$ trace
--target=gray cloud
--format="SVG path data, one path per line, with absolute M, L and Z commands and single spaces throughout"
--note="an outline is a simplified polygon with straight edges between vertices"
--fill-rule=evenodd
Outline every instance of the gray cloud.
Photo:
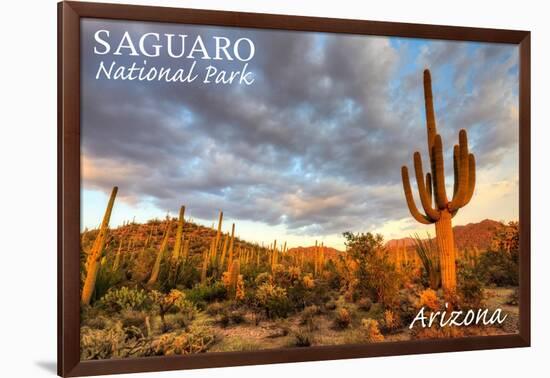
M 517 75 L 513 72 L 518 56 L 508 47 L 483 44 L 472 50 L 471 43 L 431 42 L 420 51 L 415 62 L 409 62 L 389 38 L 275 31 L 87 20 L 83 22 L 82 145 L 85 161 L 84 187 L 108 191 L 114 184 L 121 187 L 120 194 L 129 201 L 151 200 L 158 208 L 174 210 L 184 202 L 194 217 L 209 218 L 220 208 L 235 218 L 284 225 L 292 232 L 300 234 L 320 234 L 337 232 L 406 217 L 407 213 L 400 184 L 400 166 L 410 164 L 413 150 L 425 151 L 421 70 L 426 66 L 433 70 L 439 125 L 448 149 L 456 142 L 459 128 L 468 127 L 480 167 L 496 164 L 517 145 L 517 117 L 511 109 L 517 104 Z M 182 33 L 192 36 L 198 33 L 211 45 L 208 36 L 249 37 L 255 42 L 257 55 L 249 64 L 257 80 L 251 87 L 147 83 L 94 80 L 100 57 L 92 54 L 92 34 L 99 26 L 108 27 L 113 35 L 120 35 L 123 30 L 139 33 L 147 31 Z M 148 65 L 177 67 L 181 63 L 163 56 L 148 59 Z M 226 69 L 239 69 L 237 62 L 225 62 L 217 66 Z M 134 60 L 122 56 L 118 61 L 127 64 Z M 414 64 L 417 69 L 406 71 L 406 65 Z

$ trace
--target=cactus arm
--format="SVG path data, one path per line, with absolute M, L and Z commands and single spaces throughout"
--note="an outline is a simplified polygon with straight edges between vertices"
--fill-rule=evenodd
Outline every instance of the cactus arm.
M 426 118 L 427 130 L 427 134 L 428 150 L 430 154 L 430 158 L 432 158 L 432 148 L 434 144 L 437 132 L 435 120 L 435 113 L 433 103 L 433 98 L 431 80 L 431 76 L 430 71 L 426 69 L 423 74 L 424 95 L 425 103 Z
M 402 166 L 402 176 L 403 186 L 408 207 L 411 214 L 419 223 L 425 224 L 429 224 L 433 223 L 428 217 L 420 213 L 417 208 L 413 198 L 410 183 L 407 166 Z
M 471 152 L 469 155 L 468 169 L 469 167 L 468 182 L 468 189 L 464 205 L 468 204 L 473 196 L 474 190 L 475 190 L 476 172 L 476 168 L 475 157 Z
M 469 155 L 467 141 L 467 133 L 463 128 L 459 133 L 459 142 L 458 181 L 458 185 L 455 196 L 453 196 L 453 199 L 449 205 L 449 211 L 454 212 L 464 206 L 468 191 L 468 186 L 469 182 L 468 180 L 469 170 L 468 166 L 469 160 Z M 456 177 L 455 180 L 456 183 Z
M 434 190 L 436 202 L 437 206 L 441 209 L 446 209 L 447 207 L 448 201 L 446 193 L 445 185 L 444 166 L 441 135 L 437 134 L 435 137 L 434 144 L 432 151 L 433 156 L 432 163 L 432 172 L 434 184 Z
M 454 198 L 456 197 L 457 189 L 458 191 L 459 173 L 459 147 L 458 145 L 454 145 L 453 152 L 453 160 L 454 176 L 453 197 Z
M 431 207 L 433 203 L 432 190 L 432 180 L 431 173 L 429 172 L 427 173 L 426 174 L 426 183 L 425 185 L 428 192 L 429 202 L 430 207 Z
M 423 173 L 421 156 L 419 152 L 415 152 L 413 158 L 416 177 L 419 194 L 421 201 L 422 206 L 428 218 L 433 221 L 437 221 L 439 218 L 439 212 L 432 207 L 430 195 L 427 190 L 424 181 L 424 175 Z

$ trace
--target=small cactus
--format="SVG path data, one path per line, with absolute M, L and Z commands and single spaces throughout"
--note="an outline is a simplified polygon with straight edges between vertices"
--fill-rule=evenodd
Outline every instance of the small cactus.
M 81 297 L 81 303 L 84 305 L 89 305 L 94 290 L 98 272 L 109 227 L 109 223 L 117 192 L 119 188 L 115 186 L 112 191 L 98 234 L 89 253 L 86 265 L 87 271 Z

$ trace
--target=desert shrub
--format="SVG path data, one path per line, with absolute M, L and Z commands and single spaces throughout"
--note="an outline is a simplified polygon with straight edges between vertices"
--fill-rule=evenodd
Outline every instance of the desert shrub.
M 389 261 L 383 242 L 383 238 L 380 234 L 375 235 L 370 233 L 366 233 L 354 234 L 350 232 L 346 232 L 342 235 L 345 235 L 347 251 L 352 261 L 345 262 L 353 268 L 348 269 L 351 275 L 348 279 L 348 294 L 350 300 L 355 301 L 361 297 L 367 297 L 372 298 L 387 307 L 392 307 L 398 300 L 400 280 L 400 275 L 395 269 L 394 265 Z
M 360 310 L 368 312 L 371 309 L 372 305 L 372 300 L 371 302 L 370 298 L 360 298 L 357 302 L 357 306 Z
M 344 283 L 344 281 L 333 260 L 328 260 L 325 266 L 325 270 L 323 273 L 323 277 L 327 283 L 328 287 L 332 290 L 339 290 Z
M 509 257 L 516 265 L 519 261 L 519 223 L 512 221 L 507 224 L 503 227 L 497 230 L 491 242 L 490 250 L 495 251 L 499 251 L 503 253 Z
M 499 286 L 517 286 L 519 283 L 519 226 L 518 222 L 511 222 L 496 231 L 491 243 L 489 250 L 481 254 L 477 267 L 477 272 L 482 281 L 488 285 L 493 284 Z
M 191 302 L 186 300 L 183 292 L 174 289 L 167 294 L 154 290 L 153 290 L 148 294 L 153 304 L 153 307 L 159 315 L 162 323 L 163 332 L 168 331 L 168 325 L 164 316 L 170 311 L 179 311 L 186 316 L 189 322 L 194 316 L 196 311 L 195 307 Z
M 116 270 L 116 271 L 111 268 L 112 264 L 104 258 L 102 262 L 98 271 L 94 291 L 92 297 L 92 303 L 97 301 L 103 297 L 107 293 L 109 289 L 121 283 L 125 278 L 122 271 Z
M 246 292 L 245 290 L 243 276 L 241 275 L 240 274 L 237 278 L 235 294 L 235 300 L 240 301 L 244 300 Z
M 237 325 L 245 322 L 245 317 L 243 311 L 234 309 L 233 310 L 229 309 L 225 309 L 225 310 L 218 314 L 218 321 L 222 327 L 227 327 L 231 325 Z
M 366 295 L 365 291 L 360 290 L 358 289 L 359 285 L 359 280 L 355 278 L 353 278 L 347 282 L 344 288 L 345 288 L 344 295 L 344 299 L 348 302 L 353 303 L 360 299 L 362 295 Z
M 151 343 L 154 355 L 163 355 L 167 356 L 174 355 L 179 355 L 205 352 L 215 344 L 216 340 L 216 336 L 205 327 L 191 327 L 188 331 L 180 333 L 170 333 L 164 334 Z
M 98 316 L 87 316 L 82 318 L 82 325 L 94 329 L 107 329 L 110 324 L 111 323 L 107 317 L 100 315 L 96 315 Z
M 458 276 L 458 296 L 459 302 L 462 306 L 469 307 L 479 307 L 483 300 L 483 286 L 481 280 L 477 276 L 472 270 L 468 268 L 464 268 Z
M 398 272 L 394 268 L 385 255 L 381 257 L 375 255 L 370 259 L 370 262 L 367 266 L 367 273 L 370 278 L 369 282 L 367 285 L 367 293 L 377 301 L 387 307 L 393 307 L 398 302 L 400 281 Z
M 128 271 L 130 276 L 132 280 L 138 282 L 143 282 L 150 278 L 151 273 L 151 269 L 154 264 L 158 250 L 154 248 L 148 248 L 143 250 L 136 253 L 134 259 L 130 265 Z
M 213 302 L 206 307 L 206 313 L 212 316 L 215 316 L 221 313 L 225 310 L 227 306 L 224 303 L 220 302 Z
M 313 341 L 313 336 L 311 332 L 300 329 L 299 329 L 292 335 L 294 336 L 292 342 L 291 346 L 300 347 L 308 347 L 312 345 Z
M 378 322 L 374 319 L 367 318 L 361 320 L 361 327 L 360 329 L 361 335 L 366 342 L 379 342 L 384 340 L 384 337 L 380 331 Z
M 193 287 L 196 283 L 200 281 L 200 271 L 196 267 L 200 265 L 195 265 L 190 259 L 187 263 L 182 263 L 178 271 L 176 278 L 176 287 L 181 288 L 186 288 L 188 289 Z
M 120 314 L 120 320 L 124 327 L 131 327 L 131 326 L 140 328 L 146 334 L 146 327 L 145 320 L 148 314 L 142 311 L 130 310 L 122 310 Z
M 415 317 L 418 311 L 418 305 L 419 301 L 417 297 L 417 288 L 409 291 L 402 291 L 400 296 L 399 307 L 394 309 L 401 320 L 401 324 L 407 324 L 411 322 Z
M 425 307 L 430 310 L 433 311 L 437 311 L 440 307 L 439 298 L 438 300 L 437 294 L 434 290 L 429 288 L 425 290 L 420 293 L 419 305 L 420 309 L 421 307 Z
M 519 278 L 519 266 L 508 254 L 501 251 L 488 251 L 480 255 L 477 270 L 480 278 L 488 285 L 505 286 L 517 286 Z
M 507 299 L 506 304 L 515 306 L 519 305 L 519 291 L 516 287 L 516 289 L 514 289 Z
M 211 285 L 197 285 L 191 289 L 186 292 L 186 298 L 198 306 L 202 308 L 206 307 L 206 304 L 212 302 L 216 301 L 225 300 L 227 295 L 227 291 L 225 287 L 222 282 L 217 282 Z
M 303 277 L 302 281 L 303 285 L 306 289 L 313 289 L 315 286 L 315 282 L 313 277 L 311 274 L 307 274 Z
M 306 328 L 310 331 L 318 329 L 318 327 L 315 321 L 315 317 L 320 314 L 320 309 L 319 307 L 315 305 L 311 305 L 311 306 L 306 307 L 303 311 L 300 318 L 300 324 L 306 326 Z
M 301 276 L 301 271 L 300 267 L 296 266 L 289 266 L 288 269 L 288 275 L 292 283 L 293 282 L 299 280 Z
M 144 310 L 148 308 L 150 304 L 148 300 L 149 299 L 147 294 L 144 290 L 125 287 L 122 287 L 118 289 L 110 289 L 101 299 L 102 304 L 111 310 L 117 312 L 124 310 Z
M 272 272 L 273 282 L 277 285 L 283 287 L 288 287 L 291 285 L 292 281 L 288 273 L 288 272 L 282 264 L 275 264 L 272 268 Z
M 435 244 L 429 234 L 426 240 L 421 239 L 419 235 L 415 234 L 414 236 L 415 250 L 419 257 L 422 263 L 422 281 L 425 286 L 429 286 L 432 290 L 437 290 L 440 285 L 441 279 L 440 265 L 438 252 Z
M 335 301 L 333 300 L 328 301 L 325 305 L 325 308 L 328 310 L 332 310 L 336 309 L 337 305 Z
M 258 287 L 266 283 L 272 283 L 272 277 L 270 273 L 266 272 L 262 272 L 256 276 L 255 281 L 256 286 Z
M 265 283 L 258 287 L 255 296 L 258 306 L 265 311 L 265 315 L 270 318 L 286 317 L 291 310 L 291 304 L 289 300 L 285 289 L 274 285 L 270 283 Z
M 80 354 L 81 360 L 86 360 L 116 358 L 135 357 L 147 355 L 150 353 L 149 343 L 139 328 L 135 327 L 123 327 L 122 322 L 117 322 L 113 327 L 101 330 L 93 329 L 86 327 L 82 327 L 80 338 Z
M 335 327 L 342 329 L 348 328 L 351 323 L 352 318 L 349 310 L 345 308 L 339 308 L 341 309 L 337 310 L 335 315 L 334 322 Z
M 295 311 L 301 311 L 306 307 L 312 305 L 321 306 L 330 300 L 330 291 L 327 282 L 322 280 L 316 280 L 313 286 L 304 283 L 303 280 L 297 280 L 295 284 L 287 289 L 287 294 L 292 306 Z M 306 281 L 312 276 L 307 276 Z M 312 282 L 314 282 L 311 277 Z
M 164 332 L 172 331 L 173 330 L 184 329 L 188 327 L 191 323 L 195 315 L 194 313 L 186 312 L 179 312 L 177 313 L 167 314 L 165 318 L 165 328 Z
M 391 332 L 396 330 L 400 325 L 401 324 L 397 314 L 394 312 L 390 310 L 385 310 L 383 319 L 382 324 L 382 329 L 386 332 Z

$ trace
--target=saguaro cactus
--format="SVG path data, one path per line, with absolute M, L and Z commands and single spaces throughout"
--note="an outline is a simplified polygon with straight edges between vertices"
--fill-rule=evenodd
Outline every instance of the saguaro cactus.
M 167 219 L 165 232 L 164 237 L 158 252 L 152 271 L 151 275 L 148 281 L 148 285 L 152 285 L 156 283 L 160 272 L 160 268 L 163 257 L 167 249 L 170 232 L 171 224 L 170 220 Z
M 123 240 L 123 236 L 122 234 L 119 241 L 119 245 L 115 257 L 112 270 L 114 271 L 118 270 L 118 269 L 120 265 L 121 256 Z
M 118 189 L 119 188 L 115 186 L 112 191 L 103 219 L 98 233 L 88 256 L 86 265 L 87 269 L 87 274 L 82 291 L 81 302 L 84 306 L 89 304 L 94 290 L 101 259 L 109 227 L 109 222 Z
M 443 289 L 448 292 L 456 290 L 456 256 L 451 218 L 472 199 L 475 183 L 475 156 L 468 151 L 467 135 L 466 130 L 461 129 L 459 133 L 459 144 L 454 146 L 454 187 L 452 200 L 448 200 L 446 192 L 442 141 L 441 136 L 437 133 L 434 110 L 431 83 L 431 76 L 429 70 L 424 70 L 424 90 L 428 149 L 431 166 L 431 171 L 424 176 L 420 152 L 415 152 L 413 157 L 416 177 L 421 203 L 425 213 L 423 215 L 417 208 L 412 193 L 407 166 L 402 166 L 402 179 L 407 204 L 412 217 L 422 224 L 435 224 L 437 245 L 440 258 L 441 274 L 441 281 Z
M 219 263 L 220 269 L 223 269 L 227 251 L 229 243 L 229 234 L 227 234 L 224 239 L 222 250 L 222 253 L 220 259 L 220 265 Z
M 238 280 L 240 273 L 240 264 L 239 260 L 235 259 L 232 264 L 229 273 L 229 292 L 231 297 L 234 297 L 236 292 Z
M 207 278 L 208 262 L 208 252 L 209 251 L 205 250 L 203 252 L 201 270 L 201 285 L 205 285 L 206 283 Z
M 215 252 L 217 253 L 221 235 L 221 231 L 223 219 L 223 212 L 221 211 L 220 210 L 219 215 L 218 226 L 216 235 L 215 244 Z
M 185 206 L 181 206 L 180 208 L 178 222 L 174 247 L 172 254 L 172 262 L 173 264 L 177 264 L 180 256 L 182 241 L 183 231 L 184 224 Z
M 174 246 L 170 262 L 170 267 L 168 280 L 174 287 L 177 279 L 178 269 L 180 265 L 180 256 L 182 248 L 183 231 L 185 210 L 185 206 L 180 207 L 178 222 Z
M 235 228 L 235 224 L 233 222 L 232 227 L 231 236 L 230 238 L 229 249 L 228 266 L 228 270 L 231 265 L 233 260 L 234 241 Z

